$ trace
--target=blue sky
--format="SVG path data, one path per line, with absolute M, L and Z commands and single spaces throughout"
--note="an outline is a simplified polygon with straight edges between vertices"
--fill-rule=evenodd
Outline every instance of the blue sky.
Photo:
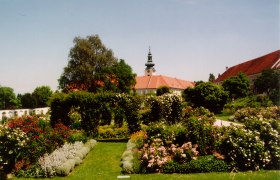
M 217 77 L 218 73 L 223 73 L 226 66 L 230 67 L 237 64 L 272 52 L 280 48 L 280 25 L 279 0 L 50 0 L 46 1 L 40 0 L 0 0 L 0 85 L 13 88 L 16 93 L 32 92 L 37 86 L 48 85 L 56 91 L 59 78 L 68 61 L 69 50 L 73 45 L 73 39 L 77 36 L 84 37 L 91 35 L 98 34 L 105 45 L 112 50 L 117 58 L 125 60 L 138 75 L 143 75 L 149 46 L 150 45 L 157 74 L 165 75 L 191 81 L 207 80 L 211 72 Z

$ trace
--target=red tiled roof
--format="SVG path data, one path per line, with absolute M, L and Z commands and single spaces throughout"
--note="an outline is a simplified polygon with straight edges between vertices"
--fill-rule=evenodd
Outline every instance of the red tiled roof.
M 161 75 L 153 75 L 151 76 L 140 76 L 136 77 L 136 83 L 135 88 L 136 90 L 143 89 L 156 89 L 161 86 L 167 86 L 171 88 L 172 89 L 181 89 L 183 90 L 187 88 L 188 87 L 194 87 L 194 83 L 192 82 L 187 81 Z
M 267 69 L 274 69 L 272 68 L 279 69 L 280 67 L 280 50 L 276 50 L 278 51 L 273 52 L 258 58 L 239 64 L 229 68 L 220 76 L 215 80 L 215 82 L 219 82 L 224 80 L 230 77 L 238 75 L 241 72 L 247 74 L 245 75 L 250 75 L 257 74 Z

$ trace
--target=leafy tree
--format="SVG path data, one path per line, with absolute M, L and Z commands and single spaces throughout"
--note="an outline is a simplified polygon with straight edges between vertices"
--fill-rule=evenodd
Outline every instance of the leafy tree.
M 15 94 L 13 89 L 9 87 L 6 87 L 0 86 L 0 109 L 13 109 L 17 108 L 20 104 L 20 103 L 17 98 Z
M 39 86 L 41 87 L 37 87 L 33 92 L 32 95 L 34 98 L 36 102 L 36 107 L 46 107 L 47 105 L 47 103 L 53 92 L 52 91 L 49 86 Z
M 266 70 L 264 70 L 261 75 L 257 78 L 255 79 L 254 84 L 254 88 L 257 93 L 265 93 L 275 104 L 279 104 L 280 102 L 280 73 L 278 70 L 268 69 Z
M 74 40 L 75 45 L 70 51 L 68 65 L 64 69 L 64 71 L 59 79 L 59 88 L 66 92 L 73 89 L 83 90 L 92 92 L 96 91 L 96 85 L 102 83 L 95 79 L 93 74 L 97 74 L 105 67 L 109 67 L 114 65 L 117 63 L 117 59 L 114 56 L 112 51 L 104 46 L 100 39 L 98 35 L 91 36 L 87 36 L 86 38 L 76 37 Z
M 214 82 L 215 81 L 215 77 L 214 74 L 210 73 L 208 81 L 210 82 Z
M 136 78 L 136 74 L 134 74 L 131 67 L 127 64 L 126 65 L 125 61 L 122 59 L 112 66 L 108 66 L 101 69 L 99 73 L 95 74 L 95 79 L 102 83 L 95 84 L 97 88 L 98 86 L 98 90 L 105 91 L 111 91 L 121 93 L 129 93 L 131 90 L 135 85 L 136 81 L 135 76 Z
M 234 98 L 235 99 L 245 97 L 249 95 L 250 91 L 250 82 L 247 76 L 243 73 L 240 73 L 236 76 L 234 76 L 227 79 L 222 83 L 222 85 L 225 91 L 228 91 L 229 93 L 230 98 Z
M 20 100 L 21 102 L 22 108 L 25 108 L 32 109 L 36 107 L 36 100 L 32 94 L 30 93 L 26 93 L 20 96 Z
M 157 87 L 156 94 L 158 96 L 160 96 L 167 93 L 170 93 L 170 88 L 167 86 L 162 86 L 158 88 Z
M 224 91 L 222 87 L 218 85 L 216 85 L 210 82 L 201 82 L 193 88 L 188 88 L 184 90 L 183 95 L 186 101 L 190 102 L 194 107 L 201 107 L 201 106 L 208 109 L 212 112 L 217 113 L 221 111 L 226 103 L 227 103 L 228 97 L 228 93 Z

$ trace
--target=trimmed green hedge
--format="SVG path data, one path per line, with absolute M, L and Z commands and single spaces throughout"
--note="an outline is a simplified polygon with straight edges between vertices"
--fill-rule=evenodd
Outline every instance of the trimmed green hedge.
M 179 162 L 171 161 L 169 162 L 164 165 L 163 170 L 164 173 L 193 173 L 212 172 L 224 172 L 229 171 L 229 167 L 225 161 L 216 158 L 212 155 L 207 155 L 209 156 L 204 156 L 200 157 L 196 160 L 192 160 L 189 162 L 183 164 L 177 163 Z
M 139 111 L 141 103 L 141 99 L 137 96 L 128 95 L 128 94 L 105 93 L 101 93 L 97 94 L 86 92 L 73 92 L 68 94 L 60 93 L 54 94 L 50 100 L 51 104 L 51 122 L 52 126 L 58 123 L 62 123 L 68 126 L 72 125 L 74 122 L 69 117 L 69 113 L 72 108 L 77 108 L 81 116 L 81 127 L 89 136 L 96 137 L 98 133 L 98 128 L 100 124 L 110 124 L 111 120 L 114 119 L 116 125 L 121 127 L 124 121 L 127 122 L 130 133 L 140 130 L 140 124 Z

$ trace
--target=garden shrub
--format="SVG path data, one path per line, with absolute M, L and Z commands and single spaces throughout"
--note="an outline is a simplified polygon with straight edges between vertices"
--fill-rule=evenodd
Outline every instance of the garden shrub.
M 232 169 L 239 170 L 258 170 L 264 167 L 268 162 L 267 155 L 269 155 L 265 151 L 264 143 L 259 137 L 259 132 L 245 129 L 238 127 L 231 127 L 225 128 L 225 134 L 221 134 L 221 143 L 219 146 L 221 153 L 225 156 L 225 160 L 230 164 Z
M 182 165 L 179 163 L 175 161 L 170 161 L 168 162 L 164 165 L 162 169 L 163 173 L 167 174 L 178 173 L 180 172 L 181 174 L 181 170 L 180 170 Z
M 141 168 L 141 172 L 149 173 L 158 172 L 162 172 L 162 169 L 165 164 L 172 160 L 173 160 L 179 163 L 184 163 L 197 158 L 198 154 L 198 153 L 197 149 L 196 151 L 197 145 L 192 145 L 192 143 L 190 142 L 185 143 L 181 146 L 179 146 L 172 144 L 169 146 L 164 146 L 163 142 L 161 139 L 157 138 L 152 140 L 153 141 L 149 144 L 144 144 L 143 148 L 141 150 L 140 148 Z
M 88 137 L 86 136 L 84 132 L 79 130 L 80 131 L 75 131 L 71 132 L 68 138 L 68 142 L 73 143 L 77 141 L 80 141 L 84 143 L 87 141 L 88 141 Z
M 42 170 L 37 173 L 35 177 L 52 177 L 56 175 L 62 176 L 66 176 L 73 170 L 75 166 L 80 164 L 81 163 L 83 158 L 88 154 L 89 150 L 95 146 L 97 141 L 93 140 L 89 140 L 88 142 L 84 144 L 81 142 L 76 142 L 73 144 L 67 144 L 69 143 L 64 144 L 61 148 L 56 149 L 55 151 L 50 154 L 44 154 L 44 156 L 40 157 L 39 162 L 40 166 Z
M 6 126 L 8 126 L 7 130 L 11 131 L 9 136 L 18 141 L 25 137 L 27 138 L 21 142 L 27 145 L 23 148 L 19 148 L 21 147 L 16 148 L 17 143 L 15 141 L 13 146 L 7 145 L 3 147 L 9 148 L 9 154 L 13 156 L 6 155 L 5 157 L 9 158 L 8 166 L 10 166 L 9 171 L 14 168 L 14 174 L 24 174 L 29 173 L 29 169 L 32 169 L 34 164 L 38 161 L 39 157 L 45 153 L 49 153 L 55 150 L 59 146 L 63 145 L 65 141 L 66 142 L 69 135 L 71 133 L 69 128 L 62 124 L 56 124 L 53 129 L 48 122 L 43 122 L 42 118 L 33 117 L 29 116 L 24 116 L 20 118 L 11 119 L 8 121 Z M 16 134 L 12 133 L 16 131 L 22 131 L 25 135 Z M 9 140 L 4 143 L 9 143 Z M 11 134 L 15 135 L 14 138 Z M 0 152 L 4 152 L 4 150 Z
M 136 145 L 132 140 L 129 140 L 127 144 L 127 145 L 126 149 L 122 155 L 121 159 L 121 163 L 122 173 L 130 174 L 135 173 L 138 171 L 134 168 L 134 164 L 135 164 L 133 160 L 134 158 L 133 148 L 137 146 Z
M 27 147 L 29 139 L 26 133 L 20 129 L 18 128 L 14 128 L 10 127 L 6 124 L 2 125 L 0 123 L 0 145 L 1 143 L 0 150 L 0 171 L 3 167 L 3 169 L 5 173 L 9 173 L 13 169 L 15 164 L 19 157 L 19 155 L 25 151 Z
M 215 156 L 211 155 L 207 155 L 209 156 L 202 156 L 200 157 L 196 160 L 192 160 L 186 164 L 185 168 L 181 170 L 181 174 L 182 172 L 183 174 L 182 170 L 186 172 L 183 173 L 194 173 L 211 172 L 224 172 L 229 171 L 229 168 L 226 162 L 222 160 L 215 158 Z
M 161 122 L 163 121 L 169 124 L 173 124 L 180 121 L 181 117 L 182 109 L 182 100 L 179 95 L 169 94 L 163 94 L 165 95 L 157 96 L 147 96 L 145 102 L 149 110 L 146 110 L 142 115 L 144 118 L 145 122 L 149 123 L 152 122 Z
M 126 124 L 125 124 L 121 127 L 117 127 L 114 125 L 109 125 L 99 126 L 98 131 L 98 137 L 99 139 L 103 139 L 120 138 L 128 138 L 129 136 L 129 132 L 128 128 Z
M 136 132 L 132 134 L 131 133 L 130 140 L 131 142 L 135 143 L 136 147 L 139 148 L 143 147 L 144 143 L 145 133 L 144 131 L 139 131 L 137 132 Z
M 163 168 L 163 173 L 196 173 L 215 172 L 225 172 L 229 170 L 229 168 L 226 162 L 222 160 L 216 158 L 212 155 L 207 155 L 209 156 L 202 156 L 198 157 L 198 159 L 187 162 L 182 164 L 175 161 L 171 161 L 165 164 Z
M 279 141 L 280 127 L 280 111 L 279 107 L 269 107 L 265 108 L 246 108 L 238 110 L 235 114 L 235 121 L 244 123 L 244 126 L 240 127 L 235 127 L 221 128 L 219 134 L 219 141 L 217 141 L 217 146 L 221 153 L 225 156 L 225 160 L 230 164 L 232 169 L 241 170 L 275 169 L 279 169 L 280 165 L 280 145 Z
M 109 125 L 115 117 L 115 124 L 119 127 L 123 126 L 123 121 L 127 121 L 129 132 L 131 133 L 140 130 L 140 126 L 139 122 L 140 118 L 138 113 L 141 104 L 141 100 L 138 96 L 134 96 L 125 94 L 107 93 L 100 93 L 96 94 L 85 92 L 72 92 L 74 93 L 65 94 L 59 93 L 54 95 L 51 99 L 51 122 L 52 126 L 58 123 L 62 123 L 68 126 L 77 126 L 81 128 L 86 132 L 88 136 L 94 137 L 98 137 L 98 128 L 100 124 L 105 125 Z M 79 118 L 82 120 L 79 123 Z
M 213 125 L 216 119 L 213 113 L 212 113 L 208 110 L 202 107 L 198 108 L 192 109 L 186 109 L 185 115 L 182 123 L 186 130 L 185 131 L 185 141 L 190 141 L 195 144 L 199 144 L 198 148 L 201 155 L 205 155 L 211 153 L 212 150 L 214 150 L 214 145 L 217 137 L 216 136 L 216 129 Z
M 235 111 L 239 109 L 249 107 L 253 108 L 266 107 L 271 106 L 273 105 L 272 101 L 268 100 L 270 99 L 265 96 L 261 95 L 252 95 L 247 97 L 235 99 L 234 101 L 230 102 L 227 103 L 224 108 L 228 108 L 233 110 L 231 111 Z
M 194 88 L 189 88 L 185 89 L 182 95 L 186 101 L 190 103 L 193 107 L 203 107 L 209 109 L 211 112 L 218 113 L 223 110 L 224 105 L 227 103 L 229 95 L 228 94 L 221 86 L 214 84 L 210 82 L 200 82 L 199 84 L 198 82 Z

